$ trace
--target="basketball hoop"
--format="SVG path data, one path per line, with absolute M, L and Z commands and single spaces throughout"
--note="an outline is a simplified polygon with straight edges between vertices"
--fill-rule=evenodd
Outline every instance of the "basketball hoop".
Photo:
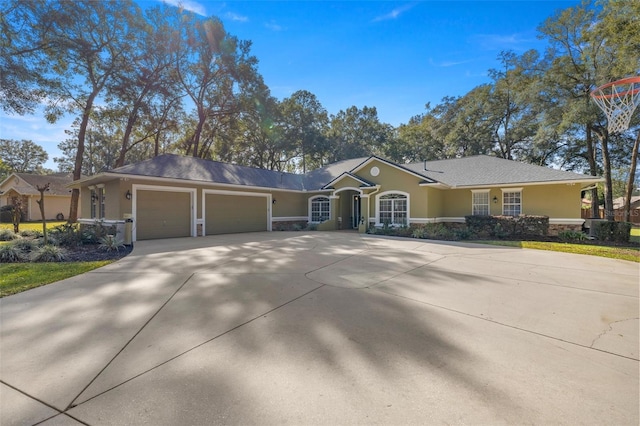
M 591 92 L 591 96 L 594 100 L 607 116 L 608 120 L 608 130 L 610 134 L 624 131 L 628 129 L 633 114 L 636 108 L 640 103 L 640 76 L 636 76 L 622 79 L 602 85 Z

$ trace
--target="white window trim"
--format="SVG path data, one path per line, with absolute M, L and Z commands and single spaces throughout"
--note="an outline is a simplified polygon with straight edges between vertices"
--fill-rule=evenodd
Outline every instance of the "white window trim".
M 325 198 L 328 200 L 329 204 L 329 216 L 328 220 L 332 220 L 332 199 L 339 198 L 337 197 L 333 197 L 326 195 L 315 195 L 317 196 L 310 197 L 308 200 L 308 218 L 307 218 L 309 223 L 320 223 L 322 222 L 314 221 L 312 219 L 312 205 L 313 201 L 319 198 Z
M 97 206 L 98 218 L 102 220 L 106 218 L 106 190 L 104 185 L 97 185 L 98 190 L 97 191 L 97 196 L 98 204 Z
M 523 189 L 524 188 L 521 187 L 517 188 L 500 188 L 502 192 L 502 215 L 505 215 L 505 208 L 504 197 L 505 193 L 509 192 L 519 192 L 520 194 L 520 215 L 524 215 L 524 206 Z
M 380 198 L 385 195 L 396 194 L 403 195 L 406 197 L 407 209 L 407 221 L 406 225 L 408 226 L 411 222 L 410 209 L 410 194 L 406 192 L 397 190 L 390 190 L 377 194 L 376 193 L 375 202 L 375 220 L 376 226 L 380 226 L 384 225 L 380 221 Z M 395 226 L 399 226 L 398 224 L 394 224 Z
M 342 187 L 344 188 L 340 188 L 333 191 L 332 195 L 335 196 L 341 192 L 348 191 L 353 191 L 357 192 L 361 195 L 363 195 L 363 193 L 362 189 L 354 187 Z
M 98 204 L 98 194 L 96 190 L 96 187 L 92 185 L 88 187 L 89 191 L 89 198 L 90 208 L 89 215 L 92 220 L 95 219 L 99 219 Z
M 490 189 L 483 189 L 473 190 L 472 188 L 471 193 L 472 191 L 471 208 L 471 214 L 474 215 L 474 209 L 475 205 L 474 200 L 474 195 L 478 193 L 486 193 L 488 194 L 487 199 L 488 215 L 492 214 L 491 213 L 491 204 L 490 193 Z

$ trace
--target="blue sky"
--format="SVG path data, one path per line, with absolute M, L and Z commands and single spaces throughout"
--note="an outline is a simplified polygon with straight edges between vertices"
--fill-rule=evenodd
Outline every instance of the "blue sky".
M 313 92 L 331 115 L 353 106 L 376 106 L 380 120 L 396 126 L 423 112 L 426 103 L 438 104 L 444 96 L 462 96 L 476 86 L 490 81 L 486 71 L 499 67 L 497 56 L 502 50 L 511 50 L 518 54 L 530 49 L 544 50 L 546 44 L 537 38 L 537 27 L 557 11 L 579 4 L 579 0 L 439 1 L 398 2 L 394 1 L 252 1 L 166 0 L 168 4 L 177 4 L 204 16 L 215 15 L 222 19 L 227 31 L 240 39 L 253 41 L 252 54 L 259 59 L 259 70 L 275 98 L 284 99 L 299 89 Z M 44 147 L 51 157 L 45 166 L 54 169 L 53 157 L 60 155 L 56 145 L 65 138 L 64 129 L 69 127 L 72 117 L 52 126 L 39 116 L 16 117 L 0 114 L 0 137 L 7 139 L 30 139 Z M 137 1 L 143 6 L 155 4 L 154 0 Z

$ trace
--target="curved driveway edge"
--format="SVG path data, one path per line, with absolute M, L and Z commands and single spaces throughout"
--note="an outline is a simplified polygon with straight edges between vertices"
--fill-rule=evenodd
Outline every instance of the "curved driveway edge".
M 639 264 L 605 258 L 493 246 L 378 237 L 341 232 L 272 232 L 138 242 L 129 257 L 97 270 L 0 300 L 0 424 L 282 424 L 336 424 L 527 423 L 638 424 L 639 374 Z

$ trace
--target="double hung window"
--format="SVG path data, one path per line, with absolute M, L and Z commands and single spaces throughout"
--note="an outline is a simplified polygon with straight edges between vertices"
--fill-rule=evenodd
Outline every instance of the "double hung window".
M 322 222 L 330 219 L 330 199 L 327 197 L 316 197 L 311 200 L 311 222 Z
M 476 191 L 472 191 L 472 215 L 478 215 L 487 216 L 490 214 L 489 201 L 489 190 L 480 190 Z
M 508 216 L 519 216 L 522 212 L 522 195 L 521 190 L 503 190 L 503 215 Z
M 379 220 L 381 224 L 396 225 L 406 225 L 408 216 L 407 207 L 408 203 L 408 199 L 406 195 L 397 193 L 391 193 L 379 197 L 379 202 L 378 206 L 379 212 Z

